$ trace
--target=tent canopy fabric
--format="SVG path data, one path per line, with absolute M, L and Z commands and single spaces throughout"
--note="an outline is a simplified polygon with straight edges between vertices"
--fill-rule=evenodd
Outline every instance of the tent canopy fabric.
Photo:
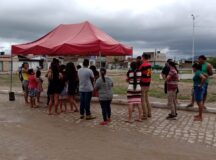
M 124 45 L 117 41 L 107 34 L 99 29 L 95 26 L 88 22 L 85 22 L 77 24 L 62 24 L 44 36 L 37 40 L 29 43 L 16 45 L 12 45 L 12 55 L 23 55 L 32 54 L 37 55 L 62 56 L 72 55 L 89 56 L 113 56 L 128 55 L 132 55 L 133 49 Z

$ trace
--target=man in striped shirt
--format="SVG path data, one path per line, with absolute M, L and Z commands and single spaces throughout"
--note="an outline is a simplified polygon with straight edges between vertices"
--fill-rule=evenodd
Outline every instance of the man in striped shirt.
M 150 119 L 151 115 L 151 107 L 149 103 L 148 97 L 149 87 L 150 87 L 152 71 L 150 62 L 148 61 L 150 57 L 150 55 L 145 53 L 143 53 L 142 58 L 143 58 L 143 62 L 139 69 L 142 73 L 140 85 L 141 85 L 142 95 L 141 99 L 142 103 L 143 115 L 142 119 L 145 120 L 149 117 Z

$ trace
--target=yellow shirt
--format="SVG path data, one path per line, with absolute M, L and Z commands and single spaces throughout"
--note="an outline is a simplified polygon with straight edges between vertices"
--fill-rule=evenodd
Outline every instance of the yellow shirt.
M 28 80 L 28 74 L 23 72 L 22 74 L 23 80 L 29 81 Z

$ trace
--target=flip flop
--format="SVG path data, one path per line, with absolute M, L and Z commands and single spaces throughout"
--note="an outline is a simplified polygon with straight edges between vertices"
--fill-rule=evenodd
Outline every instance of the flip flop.
M 202 121 L 203 119 L 199 117 L 197 117 L 193 119 L 195 120 L 193 121 Z
M 74 110 L 74 112 L 79 112 L 79 110 Z
M 134 121 L 139 122 L 144 122 L 141 120 L 137 119 Z
M 131 124 L 134 122 L 126 120 L 125 122 Z

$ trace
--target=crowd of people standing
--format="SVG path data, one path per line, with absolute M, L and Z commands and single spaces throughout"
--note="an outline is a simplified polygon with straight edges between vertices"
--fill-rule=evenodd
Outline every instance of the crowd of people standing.
M 58 59 L 54 58 L 50 66 L 48 71 L 45 76 L 47 78 L 48 82 L 47 96 L 48 114 L 50 115 L 54 114 L 57 115 L 63 112 L 65 113 L 68 111 L 67 106 L 68 101 L 71 108 L 69 112 L 80 112 L 80 119 L 84 119 L 89 120 L 97 118 L 92 115 L 90 106 L 92 97 L 93 96 L 99 97 L 100 102 L 102 110 L 103 120 L 100 124 L 104 125 L 108 124 L 111 120 L 111 107 L 110 107 L 113 95 L 112 91 L 113 83 L 111 79 L 106 76 L 106 69 L 101 67 L 100 74 L 97 70 L 95 66 L 89 66 L 89 60 L 85 59 L 82 67 L 79 65 L 75 67 L 74 63 L 70 62 L 65 65 L 61 65 Z M 19 77 L 21 81 L 24 94 L 24 99 L 26 104 L 30 104 L 31 108 L 38 108 L 40 101 L 40 96 L 43 89 L 42 85 L 43 81 L 41 77 L 41 72 L 39 69 L 35 72 L 32 68 L 29 68 L 29 64 L 25 62 L 22 66 L 19 72 Z M 75 96 L 79 94 L 80 96 L 80 106 L 78 110 L 78 108 Z
M 134 107 L 138 106 L 138 117 L 136 121 L 140 122 L 152 117 L 151 111 L 151 107 L 149 103 L 148 96 L 149 89 L 151 81 L 152 69 L 150 62 L 148 61 L 150 57 L 149 55 L 144 53 L 141 57 L 137 57 L 137 60 L 131 63 L 130 68 L 127 73 L 127 81 L 129 84 L 127 92 L 128 102 L 129 105 L 128 110 L 128 119 L 126 122 L 132 123 L 133 122 L 132 118 L 132 114 L 134 110 Z M 193 107 L 196 101 L 199 109 L 199 114 L 194 116 L 194 121 L 202 121 L 203 119 L 202 113 L 205 108 L 204 104 L 206 100 L 209 81 L 209 76 L 213 76 L 213 69 L 211 65 L 207 62 L 207 58 L 202 54 L 198 59 L 192 66 L 194 75 L 193 77 L 192 98 L 192 102 L 186 107 Z M 178 83 L 180 80 L 179 76 L 179 72 L 177 68 L 177 64 L 172 59 L 168 59 L 167 62 L 162 70 L 161 74 L 164 80 L 164 91 L 167 96 L 168 103 L 167 104 L 170 109 L 170 112 L 166 118 L 169 120 L 176 120 L 177 116 L 178 116 L 177 111 L 177 103 L 178 105 L 177 96 L 179 92 Z
M 99 97 L 99 101 L 101 106 L 103 121 L 99 124 L 106 125 L 111 121 L 111 104 L 113 97 L 112 89 L 114 85 L 112 79 L 106 75 L 106 68 L 101 68 L 99 73 L 94 65 L 89 67 L 89 59 L 84 59 L 82 68 L 79 64 L 76 68 L 74 63 L 70 62 L 65 65 L 61 65 L 58 59 L 54 58 L 45 76 L 48 81 L 47 97 L 48 113 L 49 115 L 69 112 L 68 111 L 67 104 L 68 102 L 70 106 L 70 112 L 80 112 L 80 119 L 92 120 L 96 118 L 91 112 L 91 102 L 92 96 Z M 141 122 L 152 117 L 151 105 L 150 105 L 148 96 L 152 77 L 152 68 L 149 61 L 150 55 L 144 53 L 142 56 L 137 57 L 136 61 L 131 62 L 127 75 L 126 81 L 128 82 L 127 96 L 128 102 L 128 116 L 127 123 L 133 123 L 132 116 L 137 106 L 138 114 L 136 121 Z M 193 106 L 195 100 L 199 107 L 199 114 L 193 118 L 196 121 L 202 121 L 202 114 L 207 94 L 207 90 L 209 81 L 209 78 L 213 73 L 211 65 L 206 62 L 206 57 L 202 55 L 199 58 L 198 62 L 193 64 L 194 78 L 193 76 L 192 103 L 188 107 Z M 32 108 L 38 107 L 38 104 L 41 103 L 40 98 L 41 93 L 43 90 L 43 80 L 41 77 L 41 73 L 40 69 L 34 70 L 29 68 L 28 63 L 24 62 L 20 71 L 19 77 L 22 82 L 22 86 L 24 93 L 24 99 L 26 104 L 30 104 Z M 177 95 L 179 91 L 178 85 L 179 79 L 179 72 L 174 61 L 169 59 L 162 70 L 161 74 L 165 82 L 164 87 L 165 94 L 167 94 L 168 106 L 170 108 L 170 112 L 166 118 L 173 121 L 178 116 L 177 111 Z M 79 94 L 80 100 L 80 107 L 78 107 L 75 96 Z

